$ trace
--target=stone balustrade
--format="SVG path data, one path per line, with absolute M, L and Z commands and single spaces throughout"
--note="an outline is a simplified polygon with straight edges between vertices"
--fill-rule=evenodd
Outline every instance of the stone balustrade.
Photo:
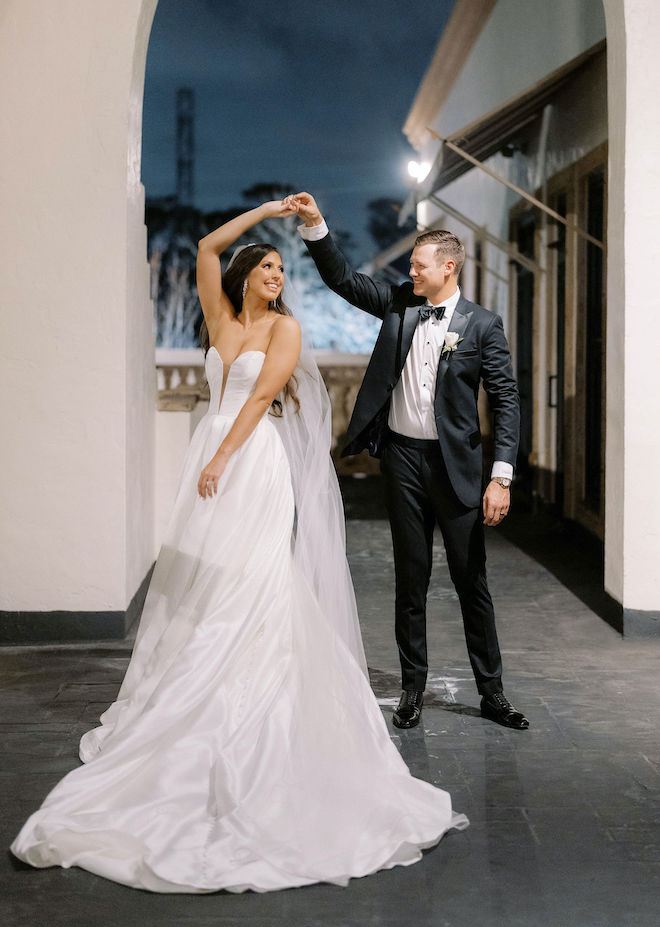
M 209 397 L 208 386 L 204 371 L 204 355 L 202 349 L 156 349 L 156 359 L 158 394 L 158 411 L 192 411 L 199 402 L 207 402 Z

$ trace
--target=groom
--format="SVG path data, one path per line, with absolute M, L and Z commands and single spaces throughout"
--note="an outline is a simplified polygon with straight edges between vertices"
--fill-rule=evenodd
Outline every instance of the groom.
M 352 269 L 335 243 L 313 197 L 305 192 L 290 198 L 304 222 L 299 230 L 325 284 L 344 299 L 383 321 L 352 415 L 342 456 L 359 453 L 365 447 L 373 457 L 380 457 L 393 540 L 396 582 L 395 628 L 402 673 L 402 695 L 392 721 L 397 728 L 412 728 L 420 721 L 427 675 L 426 598 L 431 573 L 433 531 L 436 520 L 442 532 L 450 574 L 460 601 L 469 657 L 481 698 L 481 716 L 513 729 L 527 729 L 530 723 L 502 694 L 502 670 L 493 606 L 487 585 L 483 525 L 497 526 L 509 511 L 509 492 L 519 439 L 519 400 L 501 317 L 463 298 L 457 281 L 465 258 L 464 246 L 451 232 L 436 230 L 418 236 L 410 260 L 410 283 L 390 287 Z M 480 379 L 484 385 L 495 420 L 495 464 L 482 498 L 482 460 L 477 401 Z

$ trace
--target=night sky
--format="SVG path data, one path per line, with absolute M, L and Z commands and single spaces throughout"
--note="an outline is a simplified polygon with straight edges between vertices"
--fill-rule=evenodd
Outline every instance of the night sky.
M 352 232 L 356 245 L 353 258 L 363 260 L 378 250 L 366 232 L 365 203 L 379 196 L 405 198 L 409 181 L 405 165 L 414 154 L 401 131 L 419 84 L 429 63 L 455 0 L 417 0 L 410 6 L 398 0 L 357 0 L 270 2 L 255 0 L 246 3 L 224 0 L 159 0 L 148 50 L 144 107 L 143 176 L 148 198 L 170 194 L 175 191 L 175 92 L 183 85 L 195 89 L 196 190 L 195 205 L 204 211 L 241 204 L 241 191 L 261 182 L 282 182 L 313 193 L 333 226 Z

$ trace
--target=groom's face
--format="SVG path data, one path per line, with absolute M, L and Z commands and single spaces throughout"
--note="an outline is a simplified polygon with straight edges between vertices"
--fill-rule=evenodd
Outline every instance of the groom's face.
M 410 260 L 410 276 L 413 282 L 415 295 L 430 298 L 441 289 L 454 271 L 455 265 L 454 261 L 443 259 L 436 255 L 436 247 L 432 242 L 414 247 Z

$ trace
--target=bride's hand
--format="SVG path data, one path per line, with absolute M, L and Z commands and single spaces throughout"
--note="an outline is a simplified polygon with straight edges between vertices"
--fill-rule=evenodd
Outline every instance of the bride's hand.
M 215 457 L 202 469 L 198 482 L 198 493 L 203 498 L 210 498 L 218 493 L 218 482 L 226 467 L 227 459 Z
M 297 214 L 297 207 L 291 195 L 283 200 L 270 201 L 263 204 L 261 208 L 264 214 L 264 218 L 276 218 L 285 217 Z

